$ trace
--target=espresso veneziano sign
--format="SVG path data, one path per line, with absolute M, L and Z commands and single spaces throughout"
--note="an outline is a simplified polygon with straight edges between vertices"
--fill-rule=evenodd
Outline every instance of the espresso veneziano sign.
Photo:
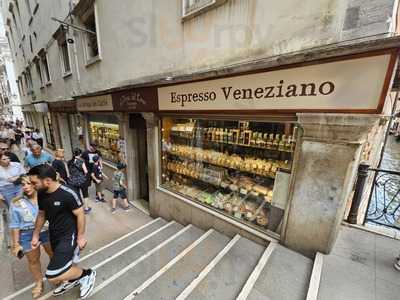
M 307 111 L 311 110 L 330 111 L 376 111 L 383 100 L 389 85 L 387 81 L 391 79 L 394 66 L 393 53 L 348 59 L 306 66 L 231 77 L 226 78 L 175 85 L 158 88 L 159 110 L 163 111 L 236 110 L 252 110 Z

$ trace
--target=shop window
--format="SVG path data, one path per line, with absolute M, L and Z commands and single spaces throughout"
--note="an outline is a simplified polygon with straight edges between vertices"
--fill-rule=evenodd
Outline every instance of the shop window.
M 71 69 L 70 58 L 69 49 L 67 41 L 66 32 L 64 28 L 61 28 L 61 31 L 59 36 L 58 37 L 58 41 L 59 51 L 62 68 L 63 76 L 66 76 L 71 74 Z
M 296 142 L 297 129 L 293 123 L 275 123 L 228 120 L 188 119 L 179 119 L 164 117 L 161 122 L 161 186 L 190 200 L 215 210 L 226 216 L 235 219 L 261 231 L 280 233 L 287 201 L 287 194 L 292 166 L 292 160 Z
M 89 124 L 90 129 L 89 134 L 89 138 L 91 143 L 96 143 L 98 146 L 98 150 L 100 150 L 104 159 L 113 163 L 116 163 L 121 160 L 120 156 L 120 152 L 118 148 L 118 144 L 120 136 L 119 124 L 113 123 L 109 123 L 94 121 L 90 121 Z
M 50 113 L 46 113 L 43 117 L 43 119 L 45 130 L 45 135 L 46 139 L 47 147 L 52 149 L 55 150 L 56 148 L 54 134 L 54 129 L 52 124 L 51 115 Z

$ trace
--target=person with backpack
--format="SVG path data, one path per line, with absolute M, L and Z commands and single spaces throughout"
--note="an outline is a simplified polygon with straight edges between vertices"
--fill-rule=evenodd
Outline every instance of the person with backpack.
M 92 209 L 88 204 L 89 196 L 88 190 L 90 179 L 87 167 L 84 160 L 81 156 L 83 152 L 79 148 L 75 148 L 73 155 L 73 157 L 68 163 L 68 167 L 70 175 L 67 184 L 76 190 L 77 194 L 82 196 L 83 200 L 84 210 L 85 214 L 89 214 Z
M 108 177 L 104 174 L 102 169 L 102 165 L 100 161 L 101 158 L 98 156 L 94 156 L 93 159 L 94 164 L 92 174 L 91 172 L 91 177 L 95 184 L 96 190 L 96 202 L 106 202 L 104 198 L 104 179 L 108 179 Z

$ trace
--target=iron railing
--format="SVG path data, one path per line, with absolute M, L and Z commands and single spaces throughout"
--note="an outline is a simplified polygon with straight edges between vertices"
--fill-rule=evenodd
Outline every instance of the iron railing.
M 374 178 L 370 193 L 367 211 L 364 219 L 364 223 L 372 223 L 398 229 L 400 230 L 400 172 L 382 169 L 374 169 L 365 164 L 360 164 L 358 170 L 358 174 L 353 201 L 347 221 L 356 225 L 363 192 L 366 180 L 371 171 L 374 173 Z
M 370 196 L 367 212 L 365 219 L 365 223 L 372 223 L 398 229 L 400 230 L 400 172 L 381 169 L 370 169 L 368 170 L 375 173 L 372 190 Z

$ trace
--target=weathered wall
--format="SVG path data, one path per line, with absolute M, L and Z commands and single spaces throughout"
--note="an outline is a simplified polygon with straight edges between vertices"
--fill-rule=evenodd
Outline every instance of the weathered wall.
M 181 8 L 182 0 L 129 1 L 125 0 L 96 0 L 101 55 L 102 61 L 85 67 L 82 33 L 70 31 L 76 43 L 69 45 L 72 70 L 72 75 L 66 78 L 62 77 L 59 52 L 57 44 L 51 37 L 58 27 L 58 23 L 50 20 L 50 16 L 63 19 L 68 15 L 68 1 L 39 1 L 39 7 L 33 18 L 32 24 L 28 25 L 29 18 L 24 1 L 19 1 L 22 25 L 21 36 L 17 37 L 15 27 L 14 31 L 17 47 L 13 52 L 18 76 L 41 48 L 47 48 L 52 80 L 51 86 L 40 89 L 38 77 L 34 66 L 31 71 L 33 77 L 36 100 L 54 101 L 127 84 L 133 80 L 165 73 L 180 74 L 232 64 L 261 57 L 272 56 L 351 39 L 389 32 L 393 24 L 394 0 L 379 0 L 371 1 L 349 0 L 292 1 L 229 0 L 225 4 L 184 22 L 181 19 Z M 10 1 L 4 1 L 2 10 L 6 20 L 10 15 L 7 8 Z M 29 48 L 29 35 L 33 42 L 33 53 Z M 74 53 L 76 47 L 78 66 L 76 63 Z M 25 57 L 23 57 L 21 48 L 24 48 Z M 31 96 L 24 96 L 29 100 Z M 34 32 L 38 38 L 33 37 Z

